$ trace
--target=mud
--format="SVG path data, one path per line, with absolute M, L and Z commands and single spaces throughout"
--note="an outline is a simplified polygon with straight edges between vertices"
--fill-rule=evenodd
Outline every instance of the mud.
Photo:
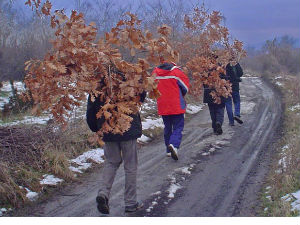
M 243 78 L 241 85 L 241 100 L 244 106 L 250 106 L 242 109 L 242 117 L 244 124 L 237 124 L 233 127 L 228 126 L 228 118 L 226 112 L 222 135 L 216 136 L 212 132 L 209 114 L 207 107 L 189 120 L 185 125 L 183 139 L 179 152 L 179 160 L 175 161 L 165 155 L 165 148 L 162 136 L 139 149 L 138 188 L 138 198 L 144 202 L 144 209 L 136 213 L 130 214 L 125 214 L 123 197 L 124 187 L 124 172 L 122 164 L 116 176 L 110 198 L 110 216 L 257 216 L 256 207 L 259 202 L 259 191 L 263 184 L 264 177 L 267 171 L 272 153 L 271 144 L 280 121 L 281 111 L 281 104 L 278 94 L 266 83 L 258 78 Z M 95 199 L 100 185 L 101 167 L 83 179 L 80 184 L 67 186 L 47 200 L 17 214 L 25 216 L 102 216 L 97 210 Z

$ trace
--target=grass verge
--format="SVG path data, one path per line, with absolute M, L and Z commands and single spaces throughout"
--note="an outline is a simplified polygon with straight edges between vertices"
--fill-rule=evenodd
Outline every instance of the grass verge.
M 26 197 L 27 192 L 21 187 L 25 187 L 32 191 L 40 193 L 47 192 L 48 187 L 39 184 L 44 174 L 50 174 L 63 179 L 67 182 L 76 180 L 74 174 L 69 168 L 70 164 L 69 160 L 74 158 L 93 147 L 88 141 L 88 136 L 92 134 L 87 125 L 84 119 L 69 124 L 67 130 L 63 131 L 58 130 L 50 126 L 30 126 L 0 127 L 0 134 L 1 138 L 0 145 L 0 207 L 9 208 L 20 208 L 31 201 Z
M 298 76 L 287 76 L 268 77 L 279 89 L 282 93 L 284 106 L 283 124 L 281 136 L 275 145 L 274 151 L 276 152 L 275 156 L 272 160 L 271 166 L 261 198 L 262 198 L 262 205 L 261 216 L 271 216 L 275 217 L 282 216 L 286 217 L 289 216 L 295 216 L 300 215 L 298 211 L 292 209 L 291 202 L 285 201 L 282 197 L 286 195 L 300 190 L 300 129 L 299 125 L 300 117 L 300 106 L 298 109 L 293 107 L 300 103 L 300 80 Z

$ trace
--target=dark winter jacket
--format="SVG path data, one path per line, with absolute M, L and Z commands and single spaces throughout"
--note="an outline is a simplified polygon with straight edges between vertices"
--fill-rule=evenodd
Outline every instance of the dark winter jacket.
M 228 63 L 226 67 L 226 76 L 228 76 L 230 81 L 232 85 L 232 91 L 239 91 L 239 82 L 243 81 L 241 79 L 241 78 L 243 74 L 243 71 L 239 63 L 238 63 L 234 66 L 232 66 Z
M 141 119 L 139 113 L 130 115 L 133 119 L 131 125 L 128 131 L 121 135 L 119 134 L 108 133 L 104 133 L 103 141 L 106 142 L 117 142 L 126 141 L 134 139 L 141 137 L 142 133 L 142 128 Z M 104 117 L 97 119 L 96 116 L 97 113 L 104 104 L 104 102 L 101 102 L 99 98 L 96 98 L 94 102 L 91 101 L 91 97 L 89 95 L 88 100 L 86 116 L 87 122 L 90 128 L 93 132 L 98 132 L 96 131 L 100 130 L 105 120 Z M 144 102 L 146 96 L 146 92 L 143 92 L 140 96 L 140 102 Z
M 224 105 L 225 107 L 225 98 L 221 96 L 221 103 L 219 104 L 215 103 L 213 98 L 210 93 L 214 90 L 213 89 L 208 87 L 207 85 L 203 85 L 204 89 L 203 99 L 203 103 L 207 103 L 211 105 L 219 105 L 223 106 Z M 222 75 L 221 73 L 220 78 L 223 79 L 227 80 L 226 76 L 223 73 Z

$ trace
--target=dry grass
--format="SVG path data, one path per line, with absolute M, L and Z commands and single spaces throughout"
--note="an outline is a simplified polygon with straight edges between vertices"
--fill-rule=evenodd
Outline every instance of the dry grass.
M 5 163 L 0 163 L 0 201 L 2 206 L 7 206 L 5 205 L 11 206 L 18 207 L 23 204 L 26 200 L 25 193 L 20 189 L 18 184 L 15 181 L 10 171 L 10 166 Z
M 29 146 L 31 148 L 26 148 L 21 151 L 13 151 L 17 154 L 23 154 L 18 156 L 16 156 L 19 162 L 3 158 L 4 154 L 0 159 L 0 207 L 22 207 L 28 200 L 26 197 L 26 192 L 18 186 L 22 186 L 36 192 L 40 192 L 45 189 L 40 184 L 43 174 L 52 174 L 67 181 L 75 180 L 73 172 L 69 168 L 70 164 L 69 160 L 94 147 L 88 141 L 88 136 L 92 134 L 87 125 L 84 119 L 81 119 L 69 124 L 68 129 L 64 131 L 57 130 L 52 132 L 53 127 L 49 126 L 38 126 L 40 127 L 33 126 L 27 127 L 25 126 L 18 128 L 24 131 L 24 137 L 26 137 L 25 133 L 31 132 L 40 137 L 33 140 L 35 141 L 20 137 L 19 139 L 30 142 L 24 146 Z M 32 152 L 38 153 L 31 159 Z M 21 132 L 17 132 L 18 136 L 23 134 Z M 8 149 L 13 149 L 13 143 Z
M 300 116 L 300 110 L 294 111 L 290 111 L 290 107 L 300 103 L 300 98 L 299 93 L 300 87 L 299 78 L 295 77 L 286 77 L 284 81 L 284 89 L 282 89 L 283 96 L 283 101 L 285 104 L 283 128 L 281 137 L 278 141 L 276 149 L 277 154 L 272 163 L 266 186 L 270 186 L 271 188 L 268 193 L 263 193 L 263 207 L 269 209 L 261 213 L 265 216 L 294 216 L 298 213 L 291 211 L 291 204 L 280 199 L 287 194 L 292 193 L 300 189 L 300 130 L 299 126 Z M 265 199 L 266 195 L 271 196 L 271 200 Z

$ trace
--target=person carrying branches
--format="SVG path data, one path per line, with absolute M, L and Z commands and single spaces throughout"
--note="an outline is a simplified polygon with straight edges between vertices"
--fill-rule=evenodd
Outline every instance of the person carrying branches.
M 124 162 L 125 180 L 125 190 L 124 194 L 125 206 L 125 212 L 134 212 L 143 207 L 143 203 L 137 201 L 137 195 L 136 191 L 137 185 L 137 168 L 138 164 L 137 151 L 137 138 L 141 137 L 142 133 L 142 128 L 141 119 L 139 113 L 129 115 L 132 117 L 131 125 L 128 130 L 122 134 L 116 134 L 111 132 L 103 134 L 103 140 L 105 144 L 104 151 L 105 161 L 102 176 L 101 186 L 96 197 L 98 211 L 104 214 L 109 214 L 109 198 L 112 186 L 116 173 L 122 162 Z M 88 125 L 93 132 L 99 131 L 102 127 L 105 121 L 105 117 L 103 116 L 97 119 L 96 115 L 104 104 L 98 96 L 93 103 L 91 100 L 91 96 L 89 94 L 86 115 Z M 145 91 L 139 95 L 140 103 L 144 102 L 146 95 Z M 118 72 L 122 79 L 124 79 L 123 73 Z
M 164 139 L 166 147 L 167 156 L 171 156 L 174 160 L 178 160 L 178 150 L 180 146 L 182 137 L 182 133 L 184 126 L 184 114 L 186 110 L 186 103 L 184 97 L 187 93 L 189 88 L 189 80 L 188 78 L 175 63 L 164 62 L 164 63 L 155 68 L 153 72 L 156 76 L 156 80 L 158 81 L 158 89 L 161 95 L 157 100 L 158 114 L 161 115 L 164 123 Z
M 203 103 L 207 103 L 208 105 L 212 123 L 212 126 L 214 134 L 219 135 L 221 135 L 223 133 L 222 126 L 224 119 L 225 99 L 223 96 L 220 96 L 220 101 L 216 101 L 213 97 L 212 94 L 215 90 L 214 88 L 210 87 L 206 84 L 203 84 L 204 91 L 203 98 Z M 222 73 L 218 76 L 222 79 L 227 80 L 226 76 Z
M 232 85 L 232 97 L 228 97 L 225 102 L 225 104 L 230 126 L 234 126 L 234 121 L 235 119 L 238 123 L 242 124 L 243 122 L 240 117 L 240 102 L 239 83 L 242 81 L 241 78 L 243 74 L 243 71 L 239 63 L 234 63 L 232 59 L 231 62 L 226 65 L 226 75 Z M 234 108 L 234 114 L 233 111 L 232 106 L 232 102 L 233 100 Z

